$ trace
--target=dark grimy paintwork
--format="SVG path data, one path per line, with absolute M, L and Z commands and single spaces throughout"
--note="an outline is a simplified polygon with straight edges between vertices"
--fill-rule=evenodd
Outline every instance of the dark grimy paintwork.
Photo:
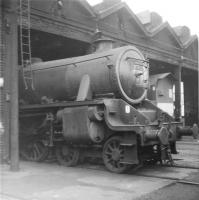
M 39 103 L 44 96 L 50 99 L 61 101 L 72 100 L 77 96 L 81 80 L 84 75 L 88 75 L 90 79 L 91 88 L 93 95 L 101 95 L 111 93 L 115 96 L 123 99 L 130 103 L 139 103 L 144 99 L 148 88 L 148 66 L 141 52 L 137 48 L 130 46 L 109 50 L 100 53 L 96 53 L 80 57 L 71 58 L 40 63 L 32 65 L 33 77 L 35 90 L 30 91 L 32 94 L 33 98 L 26 100 L 30 103 Z M 25 97 L 24 93 L 22 92 L 20 97 Z M 28 68 L 26 72 L 28 72 Z

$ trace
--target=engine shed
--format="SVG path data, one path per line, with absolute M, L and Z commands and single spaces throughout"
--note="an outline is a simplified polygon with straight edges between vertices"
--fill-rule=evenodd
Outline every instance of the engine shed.
M 166 22 L 164 22 L 159 14 L 152 12 L 143 12 L 136 15 L 128 6 L 127 4 L 118 0 L 105 0 L 101 3 L 93 7 L 85 0 L 50 0 L 46 1 L 32 0 L 20 0 L 30 7 L 28 14 L 29 18 L 22 18 L 20 10 L 19 1 L 7 0 L 2 0 L 0 8 L 0 67 L 0 77 L 4 83 L 0 85 L 0 121 L 4 127 L 4 131 L 1 135 L 1 158 L 4 160 L 12 159 L 11 169 L 18 170 L 18 112 L 19 107 L 18 88 L 18 71 L 23 59 L 21 55 L 26 51 L 21 48 L 24 42 L 21 30 L 28 28 L 30 32 L 28 44 L 30 48 L 28 51 L 29 57 L 33 63 L 38 60 L 47 61 L 84 55 L 88 54 L 90 45 L 96 32 L 100 31 L 103 37 L 115 41 L 115 47 L 127 45 L 133 45 L 140 49 L 149 60 L 150 70 L 150 75 L 155 76 L 163 73 L 173 77 L 173 86 L 175 84 L 173 112 L 177 120 L 185 119 L 185 124 L 191 126 L 196 122 L 199 126 L 198 99 L 198 37 L 195 35 L 190 35 L 190 30 L 186 26 L 172 27 Z M 26 21 L 26 28 L 20 22 L 20 17 Z M 184 101 L 180 100 L 184 97 Z

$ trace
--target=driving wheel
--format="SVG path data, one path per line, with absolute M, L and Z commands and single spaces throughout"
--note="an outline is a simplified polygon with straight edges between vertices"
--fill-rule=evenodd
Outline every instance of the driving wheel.
M 79 159 L 79 150 L 77 148 L 69 146 L 69 145 L 64 144 L 64 145 L 59 146 L 56 150 L 56 156 L 58 161 L 61 165 L 68 166 L 74 166 L 78 163 Z
M 44 145 L 42 141 L 36 140 L 31 141 L 33 140 L 29 141 L 28 141 L 23 145 L 21 145 L 20 152 L 21 157 L 26 160 L 31 161 L 39 162 L 45 160 L 47 158 L 49 151 L 48 147 Z
M 132 165 L 122 163 L 120 162 L 124 159 L 125 153 L 125 147 L 120 145 L 121 141 L 121 138 L 117 136 L 113 136 L 115 137 L 112 137 L 105 142 L 103 149 L 103 160 L 106 167 L 109 171 L 116 173 L 122 173 L 128 170 L 131 166 Z

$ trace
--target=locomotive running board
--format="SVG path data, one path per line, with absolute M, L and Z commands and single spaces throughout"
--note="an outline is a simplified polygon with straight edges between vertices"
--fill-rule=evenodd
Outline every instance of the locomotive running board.
M 89 101 L 79 101 L 63 102 L 56 103 L 44 104 L 39 104 L 25 105 L 21 105 L 19 106 L 20 112 L 21 112 L 29 110 L 39 110 L 41 113 L 41 110 L 45 110 L 58 108 L 73 107 L 80 106 L 84 106 L 89 105 L 87 106 L 99 105 L 104 104 L 104 101 L 102 100 L 93 100 Z

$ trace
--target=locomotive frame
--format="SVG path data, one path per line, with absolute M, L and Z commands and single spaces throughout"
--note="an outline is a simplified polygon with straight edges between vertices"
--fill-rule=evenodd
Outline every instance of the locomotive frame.
M 131 166 L 138 166 L 145 162 L 155 163 L 163 160 L 172 162 L 170 155 L 170 150 L 168 140 L 168 135 L 167 128 L 170 127 L 170 130 L 181 123 L 164 122 L 165 118 L 157 123 L 149 124 L 146 117 L 135 109 L 135 108 L 124 101 L 120 99 L 104 99 L 99 100 L 69 103 L 55 103 L 43 105 L 27 105 L 21 106 L 21 118 L 32 119 L 42 115 L 43 120 L 37 131 L 32 133 L 31 145 L 36 146 L 31 149 L 32 157 L 23 156 L 27 159 L 38 161 L 44 160 L 48 156 L 49 147 L 56 147 L 56 155 L 59 163 L 68 166 L 73 166 L 77 164 L 80 156 L 89 157 L 100 157 L 100 151 L 102 150 L 102 155 L 104 163 L 109 170 L 117 173 L 121 173 L 127 170 Z M 79 130 L 85 129 L 84 135 L 85 134 L 90 131 L 96 133 L 97 132 L 105 134 L 104 138 L 97 138 L 102 135 L 96 135 L 96 138 L 87 142 L 83 142 L 84 136 L 73 144 L 70 139 L 73 135 L 68 138 L 69 143 L 64 139 L 63 134 L 66 130 L 62 131 L 62 123 L 66 122 L 69 132 L 73 129 L 72 133 L 75 134 L 74 127 L 75 125 L 77 128 L 77 134 Z M 65 113 L 69 112 L 70 114 L 61 122 L 57 119 L 55 119 L 55 115 L 60 108 L 64 108 Z M 174 133 L 169 135 L 170 144 L 176 140 Z M 169 120 L 169 116 L 159 110 L 159 115 L 163 116 Z M 36 155 L 37 148 L 39 148 L 42 144 L 40 155 Z M 116 149 L 111 151 L 112 144 Z M 174 153 L 176 148 L 171 148 Z M 144 103 L 151 105 L 149 101 Z M 91 126 L 87 126 L 88 120 Z M 112 157 L 106 157 L 109 153 Z M 113 162 L 112 166 L 108 162 Z M 133 117 L 129 117 L 129 113 Z M 27 138 L 31 138 L 29 134 Z M 120 158 L 119 162 L 116 161 Z M 27 151 L 27 148 L 23 150 Z M 95 150 L 93 154 L 93 149 Z

